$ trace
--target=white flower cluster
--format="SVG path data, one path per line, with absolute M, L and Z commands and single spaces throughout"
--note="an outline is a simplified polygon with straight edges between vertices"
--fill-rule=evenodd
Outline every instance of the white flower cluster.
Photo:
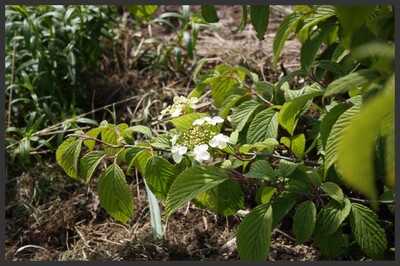
M 182 136 L 174 135 L 171 139 L 172 146 L 171 151 L 172 152 L 174 161 L 177 163 L 181 162 L 183 155 L 187 154 L 194 156 L 194 159 L 200 163 L 207 160 L 211 157 L 210 153 L 208 151 L 209 146 L 213 147 L 213 148 L 217 147 L 220 149 L 224 149 L 227 145 L 228 140 L 229 142 L 229 137 L 222 134 L 215 135 L 215 133 L 211 134 L 213 132 L 203 132 L 209 130 L 210 130 L 210 125 L 215 126 L 215 125 L 224 121 L 221 117 L 217 116 L 212 117 L 214 118 L 207 117 L 201 118 L 194 121 L 191 128 L 188 133 L 183 134 Z M 191 152 L 188 152 L 190 147 L 189 146 L 193 148 Z M 183 138 L 184 139 L 179 139 L 179 137 Z M 178 138 L 180 141 L 178 142 Z
M 179 116 L 186 111 L 187 105 L 191 108 L 195 108 L 196 107 L 196 103 L 199 101 L 197 97 L 193 97 L 189 99 L 188 99 L 183 96 L 175 96 L 173 100 L 174 104 L 169 106 L 165 109 L 161 111 L 160 116 L 157 120 L 161 120 L 168 112 L 173 117 L 177 117 Z

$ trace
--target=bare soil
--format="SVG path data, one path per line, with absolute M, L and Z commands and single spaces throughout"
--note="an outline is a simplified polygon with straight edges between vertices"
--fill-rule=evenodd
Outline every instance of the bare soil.
M 127 178 L 135 203 L 135 210 L 131 220 L 125 225 L 114 220 L 101 208 L 96 192 L 97 177 L 88 186 L 78 183 L 67 177 L 55 162 L 53 153 L 45 163 L 19 172 L 10 168 L 7 173 L 5 221 L 6 237 L 5 242 L 6 248 L 5 255 L 7 260 L 17 261 L 24 260 L 42 261 L 65 260 L 89 260 L 126 261 L 207 260 L 219 261 L 239 259 L 235 241 L 235 237 L 238 226 L 243 218 L 243 212 L 230 217 L 219 216 L 190 204 L 183 207 L 173 214 L 165 228 L 164 238 L 158 241 L 153 239 L 150 224 L 149 207 L 145 189 L 140 176 Z M 193 87 L 190 70 L 175 71 L 158 73 L 135 69 L 139 65 L 131 62 L 134 67 L 130 67 L 126 60 L 135 52 L 137 47 L 128 48 L 123 41 L 118 48 L 108 49 L 100 67 L 101 75 L 88 76 L 95 88 L 91 107 L 95 108 L 136 95 L 138 97 L 117 106 L 119 122 L 127 122 L 152 123 L 162 108 L 161 102 L 168 102 L 177 94 L 187 94 Z M 241 6 L 219 6 L 218 11 L 221 18 L 217 24 L 219 31 L 203 30 L 200 34 L 197 46 L 197 54 L 199 58 L 211 58 L 209 66 L 221 63 L 246 66 L 270 82 L 276 82 L 284 69 L 290 71 L 299 67 L 299 43 L 294 37 L 286 43 L 277 67 L 273 66 L 272 41 L 283 15 L 272 9 L 266 40 L 260 43 L 250 25 L 242 32 L 236 35 L 231 33 L 237 26 L 241 17 Z M 290 230 L 289 221 L 284 221 L 273 232 L 269 260 L 282 260 L 312 261 L 325 259 L 311 241 L 303 245 L 297 245 Z M 122 25 L 125 35 L 140 40 L 141 36 L 149 35 L 148 30 L 137 32 Z M 244 187 L 247 198 L 244 213 L 250 209 L 255 191 L 250 187 Z M 160 27 L 153 26 L 151 35 L 167 38 L 173 34 Z M 163 6 L 158 12 L 181 10 L 179 6 Z M 107 112 L 92 116 L 96 119 L 108 119 Z M 191 10 L 199 10 L 194 5 Z M 166 129 L 158 125 L 159 129 Z

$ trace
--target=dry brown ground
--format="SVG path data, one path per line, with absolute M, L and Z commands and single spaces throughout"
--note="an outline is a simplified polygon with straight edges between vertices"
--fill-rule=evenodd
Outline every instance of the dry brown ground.
M 6 260 L 118 260 L 238 260 L 235 238 L 236 230 L 243 217 L 240 213 L 230 217 L 222 217 L 190 205 L 185 206 L 173 214 L 165 228 L 164 240 L 153 241 L 150 223 L 149 208 L 145 190 L 140 177 L 128 177 L 128 182 L 135 200 L 135 211 L 131 220 L 124 225 L 115 221 L 100 207 L 96 191 L 96 178 L 87 186 L 75 182 L 67 177 L 56 163 L 37 165 L 36 167 L 14 174 L 10 169 L 7 180 L 6 219 Z M 121 49 L 109 50 L 102 63 L 102 77 L 89 77 L 96 89 L 92 105 L 98 107 L 134 95 L 141 96 L 118 106 L 120 122 L 132 122 L 133 117 L 143 123 L 150 123 L 161 107 L 160 102 L 172 99 L 173 95 L 177 93 L 187 94 L 194 86 L 190 81 L 190 73 L 182 72 L 153 74 L 149 76 L 150 72 L 133 70 L 120 62 L 129 54 L 121 43 Z M 275 82 L 282 73 L 280 65 L 289 70 L 299 67 L 299 43 L 293 38 L 287 41 L 277 68 L 272 65 L 272 41 L 282 16 L 273 9 L 265 41 L 259 43 L 250 25 L 241 33 L 236 35 L 230 34 L 240 20 L 241 6 L 219 7 L 219 32 L 203 31 L 198 42 L 197 53 L 199 57 L 216 58 L 210 65 L 220 62 L 246 66 L 270 81 Z M 311 241 L 303 245 L 297 245 L 290 233 L 290 220 L 284 221 L 273 233 L 270 260 L 305 260 L 310 261 L 324 259 Z M 246 187 L 248 210 L 254 197 L 254 189 Z M 168 36 L 163 28 L 154 27 L 152 33 Z M 163 7 L 159 12 L 179 9 L 179 7 Z M 132 34 L 138 34 L 129 29 L 124 29 Z M 99 120 L 105 117 L 95 116 Z

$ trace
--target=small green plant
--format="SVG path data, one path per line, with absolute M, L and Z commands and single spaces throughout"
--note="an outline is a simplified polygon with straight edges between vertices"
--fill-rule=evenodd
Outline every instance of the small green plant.
M 183 69 L 183 66 L 187 64 L 189 68 L 195 66 L 197 61 L 196 50 L 197 41 L 201 28 L 206 28 L 216 30 L 215 26 L 205 21 L 199 12 L 192 14 L 190 11 L 190 7 L 186 5 L 182 6 L 182 12 L 168 12 L 162 13 L 156 17 L 152 18 L 158 7 L 149 5 L 142 6 L 138 5 L 124 7 L 132 13 L 135 20 L 135 24 L 144 27 L 146 23 L 150 26 L 158 24 L 163 26 L 172 31 L 171 39 L 166 40 L 151 37 L 143 39 L 142 50 L 146 51 L 145 56 L 150 58 L 152 67 L 154 71 L 160 71 L 169 69 L 175 72 Z
M 290 212 L 294 212 L 292 230 L 299 244 L 313 239 L 324 255 L 333 259 L 352 247 L 357 245 L 368 256 L 376 260 L 385 260 L 385 254 L 390 248 L 383 222 L 393 229 L 393 221 L 379 217 L 378 204 L 387 204 L 393 215 L 394 196 L 394 14 L 391 6 L 296 6 L 293 13 L 289 14 L 280 25 L 273 44 L 275 63 L 279 58 L 280 52 L 291 31 L 297 34 L 302 42 L 300 57 L 301 68 L 289 74 L 276 83 L 260 81 L 258 75 L 242 67 L 221 64 L 202 76 L 188 97 L 174 97 L 174 103 L 161 112 L 160 119 L 166 117 L 173 127 L 168 133 L 155 136 L 151 129 L 141 125 L 113 124 L 103 121 L 98 128 L 72 134 L 58 147 L 56 154 L 57 162 L 71 178 L 86 183 L 90 181 L 96 168 L 104 161 L 107 166 L 100 176 L 97 188 L 101 204 L 112 217 L 124 223 L 130 219 L 134 209 L 134 202 L 125 179 L 135 167 L 144 178 L 148 187 L 157 198 L 165 201 L 165 213 L 166 221 L 179 208 L 190 201 L 200 208 L 208 209 L 222 216 L 233 215 L 245 205 L 242 183 L 253 183 L 259 186 L 255 200 L 258 205 L 245 216 L 237 231 L 237 244 L 240 257 L 245 260 L 264 260 L 268 258 L 271 232 Z M 261 41 L 268 25 L 269 6 L 250 6 L 250 18 Z M 196 112 L 199 99 L 208 89 L 218 112 L 214 114 Z M 218 14 L 212 6 L 203 7 L 202 12 L 205 19 L 215 23 Z M 290 85 L 289 80 L 296 76 L 305 77 L 305 83 Z M 239 31 L 247 21 L 248 8 L 244 6 Z M 382 22 L 388 26 L 385 31 L 378 30 Z M 148 141 L 138 141 L 141 134 Z
M 83 118 L 76 119 L 77 114 L 83 112 L 85 95 L 85 73 L 89 70 L 95 72 L 97 68 L 97 62 L 101 52 L 99 38 L 112 38 L 110 31 L 113 24 L 114 11 L 107 6 L 34 6 L 8 5 L 6 9 L 5 39 L 6 47 L 5 63 L 6 67 L 5 79 L 6 107 L 6 133 L 7 149 L 11 154 L 12 159 L 19 157 L 22 164 L 27 165 L 31 160 L 31 155 L 37 155 L 60 144 L 67 131 L 71 128 L 79 128 L 78 123 L 98 124 L 94 121 Z M 75 97 L 78 86 L 80 97 Z

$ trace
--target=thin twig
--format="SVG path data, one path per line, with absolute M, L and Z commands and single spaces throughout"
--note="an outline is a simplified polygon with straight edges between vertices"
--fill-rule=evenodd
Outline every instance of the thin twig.
M 301 160 L 294 158 L 287 157 L 279 155 L 274 154 L 256 153 L 258 152 L 253 153 L 247 152 L 245 153 L 239 153 L 238 155 L 252 156 L 255 157 L 267 157 L 279 159 L 283 159 L 291 162 L 298 163 L 304 163 L 305 165 L 317 167 L 321 165 L 320 164 L 314 161 L 305 160 Z

